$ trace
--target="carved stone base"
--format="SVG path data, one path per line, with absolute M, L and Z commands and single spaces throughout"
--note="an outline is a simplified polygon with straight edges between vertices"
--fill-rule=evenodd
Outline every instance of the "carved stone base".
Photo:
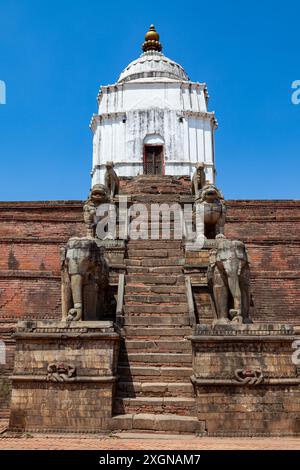
M 198 325 L 195 329 L 195 333 L 191 338 L 193 349 L 193 375 L 192 380 L 196 394 L 197 414 L 199 421 L 205 421 L 208 435 L 228 436 L 283 435 L 300 435 L 300 377 L 297 372 L 297 367 L 293 362 L 293 342 L 297 339 L 291 326 L 271 324 L 247 325 L 218 325 L 214 327 Z
M 63 322 L 50 321 L 44 322 L 40 321 L 32 322 L 19 322 L 15 335 L 16 343 L 15 364 L 12 378 L 12 392 L 10 422 L 9 430 L 19 432 L 98 432 L 110 430 L 119 343 L 119 336 L 115 332 L 111 322 L 81 322 L 70 324 Z

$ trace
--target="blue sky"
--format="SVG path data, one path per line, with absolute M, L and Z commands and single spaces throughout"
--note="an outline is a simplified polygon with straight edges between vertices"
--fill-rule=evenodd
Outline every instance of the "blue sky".
M 92 137 L 88 126 L 91 116 L 96 110 L 96 95 L 101 84 L 114 83 L 122 69 L 140 54 L 140 45 L 150 23 L 154 23 L 161 36 L 165 54 L 183 65 L 192 80 L 207 83 L 210 96 L 210 110 L 215 110 L 219 125 L 216 135 L 217 182 L 227 199 L 300 199 L 299 175 L 300 171 L 300 105 L 293 105 L 291 83 L 300 79 L 300 54 L 299 35 L 300 1 L 220 1 L 160 1 L 44 0 L 0 0 L 0 80 L 5 81 L 7 89 L 7 105 L 0 105 L 0 149 L 1 169 L 0 200 L 84 199 L 89 191 L 92 153 Z

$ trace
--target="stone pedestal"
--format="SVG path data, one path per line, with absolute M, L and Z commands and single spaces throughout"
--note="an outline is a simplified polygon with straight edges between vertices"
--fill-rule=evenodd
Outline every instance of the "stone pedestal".
M 112 322 L 74 322 L 69 325 L 65 322 L 47 321 L 27 322 L 19 322 L 15 335 L 16 343 L 15 364 L 12 379 L 12 392 L 10 422 L 10 431 L 47 432 L 98 432 L 110 430 L 115 383 L 119 343 L 119 336 L 114 330 Z
M 259 324 L 261 325 L 225 325 L 214 327 L 197 325 L 194 334 L 191 338 L 193 349 L 193 375 L 192 380 L 195 389 L 198 419 L 204 422 L 208 435 L 229 436 L 282 435 L 300 435 L 300 382 L 299 369 L 293 362 L 293 342 L 297 339 L 291 326 L 287 325 Z

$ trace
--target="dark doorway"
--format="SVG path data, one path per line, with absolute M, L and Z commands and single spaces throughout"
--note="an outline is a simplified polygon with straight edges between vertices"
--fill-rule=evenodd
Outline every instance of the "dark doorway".
M 145 145 L 144 152 L 144 175 L 163 175 L 163 145 Z

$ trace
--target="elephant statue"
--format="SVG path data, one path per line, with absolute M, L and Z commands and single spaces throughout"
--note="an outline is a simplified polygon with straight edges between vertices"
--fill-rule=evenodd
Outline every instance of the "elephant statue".
M 77 238 L 73 237 L 67 242 L 66 246 L 62 248 L 61 253 L 62 291 L 62 321 L 98 320 L 105 310 L 108 288 L 108 269 L 100 248 L 92 238 Z
M 226 208 L 223 195 L 220 190 L 217 189 L 215 185 L 208 183 L 200 190 L 198 199 L 196 198 L 194 209 L 194 221 L 196 218 L 196 230 L 198 234 L 204 224 L 204 234 L 207 239 L 214 239 L 219 234 L 223 234 L 226 216 Z M 197 225 L 200 221 L 200 230 Z
M 212 250 L 210 258 L 210 263 L 207 274 L 209 291 L 211 295 L 216 316 L 216 324 L 226 324 L 230 322 L 237 323 L 252 323 L 250 316 L 250 271 L 248 258 L 246 248 L 243 242 L 239 241 L 226 239 L 224 235 L 220 234 L 216 236 L 216 249 Z

